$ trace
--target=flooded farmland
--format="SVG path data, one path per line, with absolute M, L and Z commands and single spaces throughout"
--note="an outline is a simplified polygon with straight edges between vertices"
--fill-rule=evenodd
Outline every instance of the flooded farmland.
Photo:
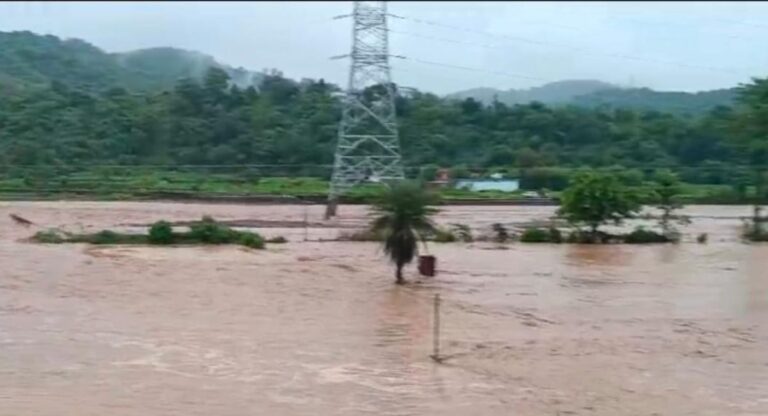
M 743 244 L 738 237 L 741 216 L 750 215 L 750 207 L 689 207 L 686 212 L 694 217 L 685 242 L 677 245 L 605 246 L 497 244 L 429 244 L 429 251 L 438 257 L 438 276 L 419 279 L 413 265 L 408 271 L 409 286 L 395 286 L 393 273 L 375 243 L 323 242 L 365 224 L 366 207 L 341 206 L 339 219 L 324 224 L 321 206 L 261 206 L 210 204 L 68 202 L 0 202 L 0 415 L 358 415 L 768 415 L 768 245 Z M 38 230 L 57 226 L 70 231 L 127 230 L 162 219 L 178 221 L 198 220 L 204 213 L 228 221 L 265 220 L 256 230 L 268 237 L 283 235 L 290 241 L 261 252 L 238 247 L 172 247 L 41 245 L 23 241 Z M 514 224 L 547 219 L 554 207 L 445 207 L 438 217 L 440 223 L 465 223 L 480 233 L 494 223 Z M 441 365 L 429 359 L 432 346 L 432 296 L 438 292 L 443 300 L 442 352 L 449 358 Z M 7 216 L 18 213 L 36 224 L 28 228 L 17 225 Z M 709 233 L 709 244 L 691 242 L 701 232 Z M 302 227 L 305 211 L 309 227 Z

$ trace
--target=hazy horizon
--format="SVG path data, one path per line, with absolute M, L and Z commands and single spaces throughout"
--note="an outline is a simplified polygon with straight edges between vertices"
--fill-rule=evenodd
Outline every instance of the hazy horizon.
M 744 2 L 628 2 L 624 3 L 490 2 L 388 2 L 389 12 L 405 18 L 390 18 L 390 42 L 392 54 L 407 57 L 392 60 L 393 79 L 397 84 L 441 94 L 474 88 L 523 89 L 563 80 L 598 80 L 622 86 L 646 87 L 662 91 L 699 91 L 728 88 L 768 74 L 768 55 L 757 53 L 768 34 L 768 25 L 759 22 L 768 18 L 768 4 Z M 349 53 L 351 23 L 349 18 L 332 20 L 333 16 L 351 13 L 352 2 L 194 2 L 13 2 L 0 4 L 0 31 L 28 30 L 36 33 L 82 39 L 110 53 L 157 47 L 172 47 L 202 52 L 224 64 L 255 70 L 275 67 L 291 78 L 321 78 L 344 86 L 349 60 L 330 60 L 331 56 Z

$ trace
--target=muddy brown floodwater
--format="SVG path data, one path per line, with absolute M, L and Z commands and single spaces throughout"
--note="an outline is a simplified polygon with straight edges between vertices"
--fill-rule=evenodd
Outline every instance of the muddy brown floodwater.
M 291 242 L 258 252 L 237 247 L 90 247 L 82 245 L 40 245 L 23 241 L 37 230 L 58 226 L 72 231 L 127 227 L 163 219 L 179 221 L 198 219 L 203 213 L 227 220 L 303 221 L 304 207 L 157 203 L 0 202 L 0 416 L 112 415 L 446 415 L 768 415 L 768 245 L 747 245 L 738 241 L 739 216 L 749 215 L 749 207 L 693 207 L 689 233 L 709 232 L 709 243 L 643 246 L 509 245 L 504 250 L 491 243 L 430 245 L 429 250 L 438 257 L 438 276 L 419 279 L 412 265 L 405 288 L 393 285 L 393 272 L 374 243 L 304 241 L 302 227 L 258 229 L 265 235 L 285 235 Z M 438 221 L 467 223 L 480 230 L 495 222 L 510 223 L 547 218 L 553 207 L 472 207 L 445 207 Z M 441 365 L 430 361 L 432 296 L 439 292 L 443 298 L 443 351 L 449 358 Z M 366 208 L 342 206 L 337 226 L 307 229 L 308 239 L 332 238 L 347 227 L 364 224 Z M 36 223 L 25 229 L 8 218 L 12 212 Z M 307 217 L 313 222 L 321 221 L 323 206 L 310 206 Z

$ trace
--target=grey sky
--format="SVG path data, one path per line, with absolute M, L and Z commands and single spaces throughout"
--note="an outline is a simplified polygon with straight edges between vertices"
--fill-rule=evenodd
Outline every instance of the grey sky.
M 755 76 L 768 76 L 768 2 L 389 2 L 389 11 L 395 15 L 427 21 L 431 24 L 405 19 L 390 19 L 392 53 L 426 61 L 480 69 L 485 73 L 437 66 L 411 60 L 392 60 L 394 82 L 441 94 L 472 87 L 521 88 L 564 79 L 597 79 L 624 85 L 645 86 L 661 90 L 695 91 L 734 86 Z M 347 73 L 347 60 L 331 61 L 330 56 L 347 53 L 350 46 L 350 20 L 330 20 L 331 16 L 350 13 L 352 2 L 213 2 L 207 3 L 157 2 L 0 2 L 0 31 L 23 30 L 83 39 L 110 52 L 158 46 L 172 46 L 200 51 L 230 65 L 253 69 L 278 68 L 291 78 L 312 77 L 343 84 Z

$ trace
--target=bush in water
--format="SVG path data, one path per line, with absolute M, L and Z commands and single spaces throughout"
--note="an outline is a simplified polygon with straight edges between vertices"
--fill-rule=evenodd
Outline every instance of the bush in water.
M 173 232 L 172 227 L 170 223 L 166 221 L 158 221 L 151 226 L 149 231 L 148 240 L 151 244 L 172 244 L 175 239 Z

